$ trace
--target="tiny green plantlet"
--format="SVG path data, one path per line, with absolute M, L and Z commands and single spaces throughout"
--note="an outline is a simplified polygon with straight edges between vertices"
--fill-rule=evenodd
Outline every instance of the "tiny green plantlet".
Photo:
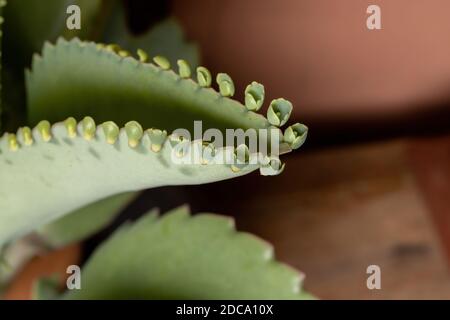
M 259 169 L 262 175 L 276 175 L 283 171 L 284 165 L 272 148 L 273 143 L 279 144 L 280 155 L 299 148 L 306 139 L 308 128 L 302 124 L 295 124 L 283 129 L 292 111 L 292 103 L 282 98 L 271 101 L 266 116 L 256 113 L 264 104 L 265 90 L 262 84 L 253 82 L 245 88 L 243 104 L 233 98 L 236 90 L 232 77 L 225 73 L 219 73 L 214 77 L 205 66 L 192 67 L 187 60 L 177 59 L 175 66 L 163 55 L 151 56 L 141 48 L 134 54 L 115 44 L 106 44 L 60 37 L 55 44 L 45 42 L 42 53 L 33 55 L 31 68 L 25 72 L 28 121 L 16 131 L 4 133 L 0 139 L 0 247 L 9 245 L 19 238 L 33 231 L 45 236 L 51 245 L 60 246 L 82 239 L 102 226 L 140 190 L 163 186 L 203 184 L 238 177 Z M 151 213 L 133 226 L 125 225 L 93 255 L 82 274 L 87 290 L 65 293 L 64 298 L 279 298 L 295 299 L 309 297 L 301 292 L 299 278 L 293 271 L 273 262 L 270 247 L 260 241 L 234 231 L 229 221 L 209 214 L 191 218 L 184 207 L 159 219 Z M 192 134 L 199 120 L 204 130 L 215 129 L 224 135 L 230 130 L 264 132 L 257 135 L 259 145 L 269 146 L 267 155 L 255 152 L 245 138 L 236 145 L 220 145 L 216 139 L 207 141 L 181 135 L 176 131 L 181 128 Z M 201 161 L 197 163 L 179 163 L 173 159 L 186 157 L 186 146 L 200 151 Z M 130 248 L 138 247 L 141 242 L 160 244 L 144 251 L 145 261 L 135 259 Z M 114 284 L 102 276 L 101 269 L 107 265 L 120 282 Z M 137 274 L 132 284 L 123 284 L 124 270 Z M 233 159 L 217 164 L 213 159 Z M 266 133 L 277 132 L 276 138 Z

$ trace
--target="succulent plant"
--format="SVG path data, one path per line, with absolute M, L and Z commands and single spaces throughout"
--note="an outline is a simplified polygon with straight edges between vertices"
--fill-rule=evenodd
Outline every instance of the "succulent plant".
M 20 237 L 34 231 L 54 247 L 82 239 L 103 227 L 141 190 L 160 186 L 202 184 L 238 177 L 258 169 L 265 175 L 279 174 L 284 167 L 277 154 L 254 154 L 245 141 L 233 146 L 218 146 L 212 141 L 199 141 L 181 136 L 173 130 L 184 127 L 190 134 L 194 132 L 194 122 L 200 120 L 204 130 L 215 128 L 225 134 L 227 129 L 279 131 L 280 152 L 285 153 L 302 146 L 307 134 L 307 126 L 294 124 L 281 133 L 280 127 L 287 123 L 293 104 L 282 98 L 271 101 L 266 117 L 255 112 L 263 106 L 265 91 L 261 84 L 253 82 L 245 89 L 245 104 L 233 99 L 235 88 L 232 78 L 224 72 L 215 77 L 217 90 L 212 87 L 214 78 L 208 69 L 183 59 L 176 59 L 176 71 L 172 71 L 173 59 L 157 54 L 150 59 L 146 50 L 137 49 L 135 56 L 119 45 L 59 37 L 54 45 L 46 41 L 41 54 L 33 54 L 31 69 L 26 71 L 27 120 L 16 130 L 5 132 L 0 140 L 0 245 L 10 246 Z M 229 220 L 213 215 L 201 215 L 190 217 L 186 208 L 180 208 L 158 219 L 152 212 L 132 225 L 123 226 L 93 254 L 83 270 L 83 290 L 66 292 L 66 298 L 306 298 L 300 287 L 301 277 L 291 269 L 273 261 L 271 247 L 249 235 L 235 232 Z M 179 158 L 184 156 L 182 145 L 200 150 L 201 163 L 173 163 L 174 150 Z M 232 157 L 233 163 L 217 164 L 204 154 L 216 157 Z M 257 142 L 271 146 L 273 137 L 260 135 Z M 120 41 L 133 47 L 140 41 Z M 252 163 L 248 160 L 253 157 L 262 157 L 261 161 Z M 46 288 L 44 281 L 36 288 Z M 125 37 L 119 32 L 118 40 Z

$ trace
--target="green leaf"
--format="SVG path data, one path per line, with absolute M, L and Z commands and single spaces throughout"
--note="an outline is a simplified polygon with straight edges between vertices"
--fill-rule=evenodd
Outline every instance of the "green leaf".
M 76 37 L 85 38 L 92 30 L 91 28 L 100 9 L 101 0 L 45 0 L 45 3 L 41 0 L 16 0 L 14 1 L 9 1 L 5 11 L 6 20 L 5 25 L 5 40 L 9 50 L 15 50 L 16 54 L 26 59 L 31 57 L 31 53 L 39 51 L 45 41 L 53 41 L 62 35 L 68 38 Z M 68 30 L 66 24 L 66 19 L 70 16 L 66 12 L 68 6 L 73 5 L 79 5 L 81 12 L 81 20 L 82 24 L 80 30 Z
M 4 172 L 0 185 L 0 244 L 18 237 L 33 229 L 51 222 L 63 215 L 99 200 L 120 193 L 167 185 L 201 184 L 236 177 L 260 168 L 263 174 L 273 175 L 281 172 L 284 167 L 277 156 L 267 155 L 265 161 L 254 164 L 239 163 L 215 164 L 204 159 L 198 164 L 175 163 L 173 156 L 181 157 L 179 145 L 186 144 L 203 152 L 206 148 L 209 153 L 239 161 L 239 152 L 244 156 L 243 161 L 258 154 L 249 154 L 248 147 L 243 144 L 230 146 L 205 145 L 194 136 L 195 141 L 168 133 L 178 128 L 188 129 L 193 132 L 194 121 L 202 120 L 203 131 L 209 128 L 220 129 L 224 134 L 226 129 L 272 129 L 266 117 L 249 110 L 238 101 L 228 98 L 211 88 L 206 88 L 189 79 L 181 77 L 172 71 L 134 59 L 115 46 L 101 46 L 88 42 L 81 42 L 76 39 L 69 42 L 60 39 L 55 46 L 46 43 L 42 58 L 36 55 L 33 60 L 33 70 L 27 74 L 27 84 L 31 122 L 38 125 L 32 130 L 26 127 L 19 129 L 16 134 L 7 133 L 0 140 L 0 170 Z M 72 117 L 51 127 L 49 121 L 60 121 L 69 114 L 83 120 L 79 123 Z M 219 83 L 232 83 L 231 77 L 218 76 Z M 270 143 L 270 137 L 259 134 L 260 143 Z M 284 152 L 290 151 L 290 146 L 282 141 L 280 148 Z M 121 131 L 115 122 L 124 127 Z M 33 203 L 33 211 L 29 207 L 29 203 Z M 45 120 L 39 121 L 43 115 Z
M 60 294 L 59 295 L 60 280 L 58 275 L 54 275 L 56 276 L 51 276 L 38 279 L 33 285 L 32 292 L 32 300 L 53 300 L 58 298 Z
M 35 55 L 31 72 L 27 72 L 27 85 L 29 118 L 32 125 L 43 119 L 53 122 L 60 121 L 70 116 L 80 118 L 89 115 L 99 122 L 113 120 L 121 126 L 131 120 L 137 120 L 145 127 L 154 127 L 171 131 L 181 127 L 192 131 L 194 120 L 202 120 L 204 129 L 215 128 L 223 130 L 227 128 L 258 129 L 271 127 L 265 116 L 247 110 L 240 102 L 222 96 L 214 90 L 203 88 L 190 79 L 182 79 L 171 70 L 163 70 L 151 63 L 142 63 L 131 57 L 123 58 L 111 48 L 104 49 L 92 43 L 73 40 L 69 42 L 60 39 L 55 46 L 47 43 L 44 47 L 42 57 Z
M 4 32 L 4 42 L 2 55 L 3 65 L 2 74 L 4 91 L 2 99 L 4 103 L 2 119 L 1 131 L 16 130 L 19 125 L 23 125 L 26 119 L 26 107 L 24 81 L 24 69 L 29 67 L 33 53 L 41 49 L 45 41 L 54 41 L 59 36 L 63 35 L 67 38 L 77 37 L 86 38 L 91 31 L 100 8 L 101 0 L 11 0 L 4 10 L 5 21 Z M 68 6 L 73 4 L 79 5 L 81 12 L 81 30 L 68 30 L 66 26 L 66 20 L 69 15 L 66 12 Z
M 158 218 L 155 212 L 148 214 L 135 223 L 124 225 L 109 239 L 96 250 L 82 270 L 82 290 L 67 291 L 65 298 L 70 299 L 302 299 L 311 297 L 302 291 L 301 284 L 303 276 L 291 268 L 274 260 L 273 249 L 269 244 L 250 234 L 235 231 L 233 219 L 211 214 L 201 214 L 190 217 L 188 207 L 181 207 Z
M 96 126 L 92 118 L 86 118 L 78 124 L 72 119 L 52 126 L 46 121 L 42 121 L 32 130 L 25 128 L 20 129 L 17 134 L 5 134 L 0 140 L 0 171 L 2 175 L 0 182 L 0 245 L 86 205 L 116 194 L 167 185 L 183 185 L 207 183 L 240 176 L 257 169 L 259 165 L 249 165 L 239 171 L 233 170 L 229 164 L 181 164 L 173 161 L 177 148 L 173 134 L 163 139 L 153 130 L 147 130 L 136 146 L 131 147 L 129 134 L 124 127 L 114 135 L 104 129 L 113 126 L 111 122 Z M 217 154 L 224 155 L 234 150 L 222 148 L 216 150 Z M 197 146 L 194 142 L 190 142 L 193 148 Z
M 82 0 L 73 1 L 61 0 L 48 0 L 44 6 L 41 1 L 30 0 L 26 1 L 15 1 L 9 9 L 9 15 L 12 21 L 8 27 L 9 39 L 14 39 L 14 43 L 8 43 L 11 47 L 15 47 L 19 44 L 22 48 L 15 48 L 14 59 L 17 59 L 17 54 L 21 52 L 24 56 L 24 61 L 18 69 L 22 69 L 31 59 L 31 53 L 41 48 L 45 40 L 53 40 L 62 33 L 69 38 L 76 36 L 86 37 L 94 31 L 91 27 L 100 6 L 100 0 Z M 158 52 L 171 57 L 185 56 L 191 63 L 198 64 L 198 51 L 196 46 L 185 42 L 181 28 L 175 20 L 169 19 L 159 24 L 149 32 L 142 36 L 134 37 L 126 30 L 124 13 L 121 6 L 117 5 L 108 27 L 108 32 L 104 32 L 109 40 L 113 38 L 115 42 L 135 48 L 142 48 L 150 52 Z M 99 230 L 109 222 L 128 201 L 128 197 L 116 196 L 110 200 L 106 199 L 97 204 L 93 204 L 74 213 L 40 230 L 40 234 L 53 246 L 61 246 L 74 241 L 78 241 Z M 9 72 L 6 76 L 8 110 L 23 103 L 24 94 L 19 92 L 22 86 L 23 78 L 15 79 L 11 75 L 23 72 Z M 82 15 L 82 29 L 70 31 L 65 28 L 66 9 L 69 4 L 76 4 L 80 6 Z M 13 112 L 8 112 L 8 129 L 16 127 L 17 123 L 24 122 L 24 118 Z M 30 28 L 29 25 L 37 25 L 37 28 Z M 60 105 L 58 109 L 64 109 L 64 105 Z M 116 206 L 115 211 L 112 206 Z M 20 117 L 16 119 L 12 117 Z
M 198 66 L 199 62 L 199 51 L 197 45 L 186 40 L 181 26 L 177 20 L 173 17 L 167 18 L 153 26 L 150 30 L 143 34 L 137 36 L 130 33 L 127 27 L 125 13 L 122 4 L 116 1 L 112 5 L 112 12 L 105 28 L 103 39 L 104 43 L 114 43 L 126 48 L 130 51 L 135 52 L 139 49 L 146 51 L 149 55 L 154 56 L 158 55 L 167 57 L 171 64 L 175 65 L 178 59 L 182 57 L 194 68 Z
M 129 203 L 137 196 L 137 192 L 129 192 L 110 197 L 91 204 L 67 215 L 37 230 L 37 232 L 45 242 L 48 245 L 54 248 L 58 248 L 83 240 L 99 231 L 109 225 L 112 221 L 125 207 Z
M 106 35 L 107 42 L 113 42 L 125 47 L 133 49 L 135 52 L 139 47 L 152 54 L 163 54 L 169 57 L 173 61 L 178 57 L 182 56 L 195 66 L 198 62 L 199 56 L 197 47 L 193 44 L 186 42 L 180 25 L 173 19 L 168 19 L 158 24 L 148 32 L 141 36 L 136 37 L 130 34 L 127 29 L 125 23 L 125 15 L 121 5 L 116 5 L 112 15 L 109 20 L 107 32 L 102 32 Z M 113 217 L 117 215 L 133 196 L 125 196 L 119 195 L 106 199 L 88 206 L 68 215 L 41 229 L 39 232 L 50 245 L 58 247 L 72 242 L 79 241 L 98 231 L 107 225 Z M 83 0 L 82 6 L 83 20 L 85 12 L 92 12 L 93 10 L 84 10 L 88 4 Z M 69 32 L 67 36 L 74 36 L 73 32 Z M 64 109 L 64 105 L 60 105 L 59 109 Z M 46 118 L 42 114 L 39 118 Z M 91 7 L 96 1 L 92 1 Z M 10 94 L 15 90 L 9 90 Z M 89 28 L 83 28 L 84 31 Z M 16 123 L 20 121 L 13 121 Z

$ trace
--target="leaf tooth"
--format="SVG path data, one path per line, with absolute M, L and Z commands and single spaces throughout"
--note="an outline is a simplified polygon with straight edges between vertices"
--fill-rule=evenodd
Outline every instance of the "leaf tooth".
M 139 58 L 139 61 L 142 63 L 146 63 L 148 60 L 148 56 L 146 52 L 145 51 L 141 49 L 137 49 L 137 54 Z
M 22 138 L 23 144 L 27 146 L 29 146 L 33 144 L 33 139 L 31 129 L 28 127 L 23 127 L 19 129 L 18 133 Z
M 245 92 L 245 105 L 248 110 L 254 111 L 258 111 L 261 107 L 263 105 L 265 94 L 265 90 L 263 85 L 257 82 L 254 81 L 246 87 Z
M 234 83 L 230 76 L 228 74 L 224 73 L 218 73 L 216 79 L 216 81 L 219 86 L 219 90 L 221 95 L 225 97 L 231 97 L 234 95 L 235 91 Z
M 198 84 L 202 87 L 210 87 L 212 82 L 212 77 L 210 71 L 206 68 L 202 66 L 198 66 L 196 70 L 197 74 L 197 80 Z
M 291 114 L 293 108 L 291 102 L 282 98 L 278 98 L 280 99 L 275 99 L 271 102 L 267 112 L 267 118 L 270 124 L 274 125 L 279 127 L 285 124 L 288 120 Z
M 32 69 L 35 69 L 38 64 L 42 63 L 43 59 L 41 55 L 37 53 L 34 53 L 32 57 Z
M 128 139 L 128 143 L 131 148 L 135 148 L 140 142 L 141 139 L 143 135 L 143 130 L 141 125 L 136 121 L 130 121 L 125 124 L 125 129 Z
M 64 121 L 64 125 L 67 131 L 68 136 L 71 138 L 75 138 L 77 135 L 77 122 L 75 118 L 71 117 L 69 117 Z
M 177 62 L 179 70 L 179 74 L 181 78 L 190 78 L 191 76 L 191 68 L 189 64 L 186 60 L 179 59 Z
M 56 46 L 63 45 L 67 45 L 69 42 L 63 37 L 59 37 L 56 42 Z
M 62 38 L 65 43 L 74 43 L 78 45 L 78 46 L 82 46 L 84 44 L 85 46 L 86 42 L 87 41 L 83 41 L 78 38 L 79 37 L 74 37 L 68 41 L 66 40 L 62 37 L 59 38 Z
M 7 136 L 8 148 L 12 151 L 17 151 L 19 148 L 19 143 L 18 143 L 16 135 L 12 133 L 8 133 Z
M 295 124 L 291 126 L 290 126 L 285 130 L 284 135 L 284 141 L 288 143 L 292 149 L 297 149 L 302 146 L 306 139 L 307 138 L 308 128 L 306 125 L 298 123 Z
M 146 132 L 150 140 L 150 147 L 153 152 L 158 153 L 162 148 L 167 138 L 167 131 L 158 129 L 150 128 L 152 129 L 147 129 Z
M 114 145 L 117 140 L 120 132 L 120 130 L 116 123 L 112 121 L 109 121 L 105 122 L 101 125 L 104 133 L 105 137 L 107 143 L 112 145 L 113 143 Z
M 96 125 L 94 120 L 92 117 L 86 116 L 82 121 L 81 123 L 82 131 L 83 138 L 88 141 L 92 140 L 95 136 L 96 132 Z
M 50 42 L 49 41 L 45 41 L 43 47 L 42 51 L 42 55 L 46 55 L 50 52 L 55 50 L 55 46 Z
M 169 70 L 171 66 L 169 61 L 166 57 L 158 55 L 153 58 L 153 62 L 157 65 L 162 69 L 165 70 Z
M 45 142 L 46 142 L 50 141 L 52 137 L 51 132 L 51 126 L 49 122 L 50 121 L 45 120 L 41 120 L 36 127 L 38 132 L 43 140 Z

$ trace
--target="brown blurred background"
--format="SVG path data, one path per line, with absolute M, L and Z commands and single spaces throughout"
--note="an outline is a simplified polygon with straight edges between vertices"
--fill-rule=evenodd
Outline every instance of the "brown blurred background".
M 367 1 L 363 0 L 336 1 L 330 0 L 264 0 L 229 1 L 205 0 L 191 1 L 173 0 L 174 14 L 179 18 L 190 38 L 200 44 L 204 64 L 218 71 L 226 70 L 237 83 L 238 92 L 243 92 L 246 84 L 256 79 L 265 85 L 268 98 L 286 97 L 294 103 L 296 118 L 313 127 L 310 142 L 325 143 L 392 137 L 400 134 L 440 132 L 450 127 L 449 91 L 450 73 L 450 20 L 448 16 L 450 4 L 447 0 L 418 1 L 398 0 Z M 366 26 L 367 8 L 372 3 L 381 7 L 382 30 L 369 31 Z

